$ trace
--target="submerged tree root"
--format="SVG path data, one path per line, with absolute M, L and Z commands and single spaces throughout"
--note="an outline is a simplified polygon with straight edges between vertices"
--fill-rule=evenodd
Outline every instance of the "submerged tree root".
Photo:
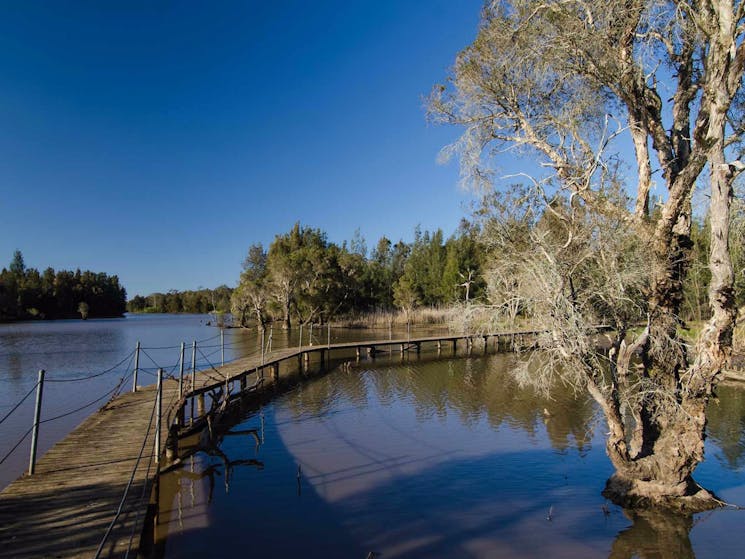
M 651 481 L 629 479 L 615 473 L 607 482 L 602 495 L 614 503 L 626 509 L 662 509 L 675 512 L 688 513 L 700 512 L 726 506 L 731 506 L 717 497 L 711 492 L 703 488 L 690 478 L 678 485 L 673 486 Z

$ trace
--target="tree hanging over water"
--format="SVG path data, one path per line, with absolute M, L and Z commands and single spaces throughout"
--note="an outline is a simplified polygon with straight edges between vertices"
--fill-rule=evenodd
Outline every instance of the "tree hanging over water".
M 551 376 L 559 376 L 591 394 L 603 410 L 609 427 L 607 451 L 616 471 L 605 492 L 619 503 L 634 506 L 661 504 L 698 510 L 719 502 L 693 480 L 692 473 L 702 459 L 706 404 L 730 353 L 736 311 L 730 251 L 728 247 L 732 183 L 743 167 L 739 159 L 742 125 L 745 3 L 728 1 L 596 0 L 520 0 L 487 2 L 475 41 L 457 56 L 449 83 L 436 87 L 429 103 L 434 119 L 463 127 L 465 132 L 449 152 L 459 154 L 464 178 L 474 186 L 490 188 L 495 178 L 494 162 L 503 154 L 533 158 L 540 171 L 527 171 L 521 186 L 496 193 L 491 201 L 496 215 L 489 238 L 501 250 L 494 274 L 523 310 L 547 328 L 542 367 L 534 359 L 525 378 L 544 387 Z M 686 345 L 679 332 L 685 281 L 691 268 L 692 196 L 697 184 L 709 184 L 709 318 L 694 344 Z M 611 351 L 607 355 L 597 349 L 594 326 L 601 322 L 614 327 Z M 618 145 L 621 137 L 628 136 L 636 157 L 625 161 Z M 656 184 L 665 191 L 658 207 L 650 207 L 650 193 Z M 647 324 L 642 330 L 632 328 L 640 318 Z M 631 366 L 638 354 L 638 370 Z

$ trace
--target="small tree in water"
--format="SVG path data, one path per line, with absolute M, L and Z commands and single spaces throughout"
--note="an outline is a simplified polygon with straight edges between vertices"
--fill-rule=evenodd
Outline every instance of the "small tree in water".
M 728 1 L 600 0 L 490 1 L 484 9 L 477 37 L 457 58 L 449 84 L 436 87 L 429 104 L 434 119 L 466 127 L 462 138 L 446 152 L 460 154 L 463 177 L 478 188 L 492 184 L 492 163 L 499 152 L 530 156 L 543 170 L 526 178 L 527 185 L 493 197 L 498 218 L 485 228 L 499 249 L 493 277 L 517 279 L 503 282 L 502 289 L 514 289 L 522 310 L 546 327 L 545 353 L 529 362 L 524 379 L 544 387 L 556 375 L 589 392 L 603 410 L 609 426 L 607 450 L 616 472 L 606 486 L 606 495 L 626 506 L 663 505 L 695 510 L 716 506 L 720 502 L 696 484 L 691 475 L 703 456 L 706 405 L 730 352 L 735 313 L 732 266 L 727 241 L 733 180 L 743 167 L 731 158 L 740 142 L 745 3 Z M 712 315 L 691 347 L 679 335 L 683 283 L 689 264 L 692 194 L 698 180 L 708 177 L 710 185 L 711 246 L 708 263 L 712 275 L 708 297 Z M 635 150 L 635 174 L 626 176 L 616 139 L 627 133 Z M 601 320 L 613 328 L 610 352 L 597 350 L 594 326 Z M 649 197 L 654 172 L 667 191 L 660 208 L 650 212 Z M 632 325 L 641 317 L 647 326 L 632 334 Z M 639 354 L 638 371 L 630 362 Z

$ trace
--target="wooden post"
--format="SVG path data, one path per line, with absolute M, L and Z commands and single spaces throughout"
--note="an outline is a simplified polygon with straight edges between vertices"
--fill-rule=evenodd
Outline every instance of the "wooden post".
M 279 362 L 275 362 L 272 366 L 272 377 L 274 381 L 278 381 L 279 379 Z
M 310 324 L 309 335 L 309 345 L 312 346 L 313 344 L 313 323 L 311 320 Z
M 355 350 L 356 352 L 356 359 L 359 360 L 361 356 L 360 348 L 358 345 Z
M 160 459 L 161 428 L 162 422 L 162 385 L 163 369 L 158 369 L 156 396 L 156 414 L 155 437 L 154 450 L 155 448 L 155 462 L 156 466 L 159 465 Z
M 166 440 L 165 449 L 166 458 L 169 462 L 175 460 L 178 456 L 179 439 L 178 436 L 178 426 L 174 423 L 169 427 L 168 431 L 168 435 Z
M 331 331 L 330 320 L 327 325 L 327 346 L 330 352 L 331 347 L 330 349 L 331 343 L 330 344 L 331 337 Z
M 180 399 L 183 394 L 183 382 L 185 354 L 185 344 L 186 343 L 182 342 L 180 348 L 180 359 L 179 376 L 178 395 Z
M 133 378 L 133 387 L 132 392 L 136 392 L 137 390 L 138 371 L 139 367 L 140 344 L 139 340 L 136 344 L 135 355 L 134 367 Z
M 192 345 L 191 366 L 191 391 L 193 392 L 195 389 L 196 362 L 197 342 L 193 341 Z
M 320 365 L 322 369 L 325 367 L 325 351 L 326 350 L 322 349 L 320 351 Z
M 36 456 L 38 440 L 38 433 L 39 429 L 42 400 L 43 390 L 43 386 L 45 371 L 40 369 L 38 373 L 37 391 L 33 425 L 30 456 L 29 465 L 29 475 L 33 475 L 35 470 Z
M 405 344 L 401 343 L 403 344 L 400 344 L 400 351 L 401 355 L 403 355 L 405 350 Z
M 457 339 L 453 339 L 452 342 L 452 346 L 453 355 L 455 355 L 457 351 Z
M 262 328 L 261 333 L 261 363 L 262 367 L 264 365 L 265 357 L 265 330 L 266 329 Z
M 415 345 L 416 349 L 416 354 L 419 355 L 420 355 L 421 349 L 421 343 L 417 342 Z
M 301 321 L 299 328 L 299 333 L 298 348 L 302 347 L 303 328 L 303 324 Z
M 191 370 L 191 392 L 193 393 L 195 389 L 196 362 L 197 342 L 194 340 L 192 344 Z M 194 399 L 192 396 L 191 400 L 190 415 L 190 420 L 192 424 L 194 420 Z
M 224 333 L 224 328 L 221 328 L 220 332 L 221 344 L 221 366 L 225 366 L 225 354 Z

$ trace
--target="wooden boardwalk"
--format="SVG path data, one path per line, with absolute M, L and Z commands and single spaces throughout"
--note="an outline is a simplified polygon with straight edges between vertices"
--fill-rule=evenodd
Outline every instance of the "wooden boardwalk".
M 136 557 L 150 497 L 151 486 L 157 474 L 154 446 L 154 420 L 150 428 L 156 394 L 155 386 L 148 386 L 135 392 L 124 393 L 93 414 L 37 462 L 35 475 L 22 477 L 0 492 L 0 557 L 17 558 L 46 558 L 95 557 L 101 543 L 120 506 L 122 511 L 100 553 L 100 557 L 124 557 L 131 547 L 130 557 Z M 222 367 L 197 372 L 193 394 L 189 376 L 184 383 L 184 398 L 178 399 L 178 380 L 169 379 L 163 382 L 163 417 L 175 419 L 179 407 L 207 392 L 219 390 L 228 384 L 239 390 L 246 385 L 244 378 L 259 371 L 269 371 L 270 378 L 278 379 L 280 362 L 295 359 L 300 367 L 314 354 L 320 354 L 321 364 L 331 351 L 355 350 L 357 356 L 364 352 L 372 355 L 381 348 L 418 352 L 424 343 L 435 343 L 438 349 L 445 343 L 451 343 L 454 351 L 458 341 L 465 340 L 469 348 L 475 339 L 483 339 L 484 350 L 490 338 L 511 335 L 502 333 L 476 336 L 446 336 L 414 339 L 367 341 L 286 349 L 273 352 L 265 357 L 255 356 L 237 360 Z M 164 419 L 159 452 L 163 451 L 169 426 Z M 122 498 L 131 479 L 131 485 L 122 506 Z M 530 335 L 534 332 L 522 332 L 517 335 Z

